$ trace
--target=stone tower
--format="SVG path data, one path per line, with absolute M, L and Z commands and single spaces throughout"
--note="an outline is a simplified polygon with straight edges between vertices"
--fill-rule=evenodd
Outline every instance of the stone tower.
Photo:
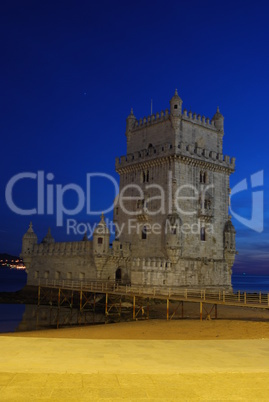
M 35 234 L 32 226 L 32 222 L 30 222 L 29 228 L 23 237 L 22 244 L 22 249 L 21 254 L 22 258 L 26 258 L 24 257 L 32 253 L 34 248 L 34 245 L 37 244 L 38 238 L 37 240 L 37 235 Z
M 224 119 L 218 107 L 212 119 L 182 109 L 182 100 L 176 91 L 170 102 L 170 109 L 137 120 L 132 109 L 126 121 L 127 154 L 116 160 L 116 170 L 120 176 L 120 192 L 114 204 L 114 221 L 116 229 L 116 237 L 111 248 L 109 243 L 110 233 L 103 215 L 93 234 L 93 239 L 88 241 L 86 233 L 82 241 L 56 242 L 52 236 L 50 230 L 39 245 L 31 224 L 23 239 L 21 256 L 26 264 L 28 272 L 28 284 L 36 284 L 48 279 L 90 281 L 88 280 L 114 281 L 118 283 L 153 287 L 151 286 L 230 289 L 232 268 L 236 252 L 235 243 L 235 231 L 228 213 L 229 201 L 229 177 L 235 167 L 235 159 L 223 155 Z
M 222 143 L 224 132 L 224 119 L 218 108 L 212 119 L 182 109 L 182 100 L 176 91 L 170 102 L 170 109 L 137 120 L 132 109 L 126 123 L 127 154 L 116 160 L 116 170 L 120 176 L 120 192 L 119 199 L 114 211 L 114 221 L 119 231 L 118 239 L 120 243 L 129 243 L 132 257 L 131 280 L 132 284 L 182 286 L 215 286 L 227 288 L 231 287 L 231 270 L 235 254 L 235 231 L 228 216 L 229 198 L 229 176 L 234 171 L 235 159 L 223 155 Z

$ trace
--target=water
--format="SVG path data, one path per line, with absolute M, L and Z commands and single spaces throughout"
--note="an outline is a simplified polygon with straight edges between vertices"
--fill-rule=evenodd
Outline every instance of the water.
M 254 293 L 258 292 L 257 293 L 261 291 L 263 293 L 269 293 L 269 276 L 262 275 L 240 274 L 233 274 L 232 277 L 232 283 L 234 292 L 240 291 L 245 292 Z
M 0 267 L 0 292 L 13 292 L 17 291 L 21 289 L 26 285 L 27 279 L 27 274 L 25 270 L 21 270 L 5 268 Z
M 36 319 L 36 306 L 20 304 L 0 304 L 0 332 L 4 333 L 9 332 L 13 332 L 17 330 L 24 330 L 35 329 Z M 232 283 L 234 292 L 240 291 L 253 293 L 261 291 L 263 293 L 269 293 L 269 276 L 245 274 L 232 274 Z M 19 270 L 13 270 L 1 268 L 0 271 L 0 292 L 14 292 L 23 288 L 27 281 L 27 275 L 25 271 Z M 43 309 L 38 320 L 44 329 L 45 326 L 49 327 L 49 320 L 51 312 L 48 307 Z
M 22 320 L 25 309 L 25 304 L 0 304 L 0 333 L 9 332 L 14 332 Z M 27 279 L 27 273 L 23 270 L 18 270 L 0 267 L 0 292 L 15 292 L 21 289 L 26 285 Z

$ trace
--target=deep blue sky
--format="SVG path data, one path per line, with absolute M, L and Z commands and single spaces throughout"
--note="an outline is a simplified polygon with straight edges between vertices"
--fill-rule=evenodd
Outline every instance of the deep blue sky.
M 126 153 L 125 120 L 132 106 L 137 118 L 149 115 L 151 98 L 154 112 L 169 107 L 169 100 L 177 87 L 185 108 L 212 118 L 218 104 L 225 118 L 224 153 L 236 157 L 236 172 L 231 178 L 231 187 L 247 177 L 258 171 L 264 170 L 264 201 L 265 212 L 263 233 L 257 233 L 233 219 L 237 232 L 237 248 L 239 252 L 235 270 L 268 271 L 268 155 L 269 32 L 268 21 L 269 7 L 266 1 L 247 2 L 213 1 L 134 2 L 118 1 L 10 1 L 0 1 L 1 79 L 0 128 L 1 132 L 0 223 L 0 251 L 19 254 L 21 246 L 21 238 L 32 218 L 36 233 L 41 241 L 49 225 L 56 240 L 77 240 L 82 237 L 67 236 L 65 227 L 56 229 L 55 216 L 19 216 L 10 211 L 5 202 L 5 186 L 12 176 L 18 173 L 43 171 L 54 174 L 53 185 L 75 183 L 85 189 L 86 174 L 92 172 L 105 172 L 119 179 L 114 171 L 115 157 Z M 29 180 L 16 187 L 14 198 L 21 207 L 32 208 L 37 203 L 34 181 Z M 251 214 L 251 192 L 246 191 L 234 196 L 233 209 L 247 219 Z M 92 206 L 102 209 L 113 199 L 112 186 L 95 186 Z M 74 218 L 79 222 L 92 222 L 100 219 L 86 216 L 85 211 Z M 69 199 L 66 204 L 74 205 L 76 200 Z

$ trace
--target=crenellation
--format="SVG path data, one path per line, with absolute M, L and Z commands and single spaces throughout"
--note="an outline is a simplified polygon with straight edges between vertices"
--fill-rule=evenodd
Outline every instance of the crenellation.
M 230 158 L 229 156 L 207 149 L 198 147 L 193 144 L 189 144 L 179 143 L 176 148 L 172 144 L 168 143 L 163 143 L 165 144 L 154 147 L 150 147 L 149 149 L 144 149 L 139 152 L 138 151 L 116 159 L 116 170 L 125 167 L 134 163 L 140 163 L 150 161 L 157 158 L 161 157 L 187 155 L 194 156 L 198 158 L 201 162 L 205 159 L 214 164 L 225 164 L 232 169 L 234 169 L 235 162 L 235 158 Z
M 209 156 L 210 158 L 211 156 L 212 160 L 214 160 L 215 161 L 217 157 L 217 153 L 214 151 L 210 151 Z
M 203 152 L 204 157 L 208 159 L 209 157 L 209 150 L 208 149 L 204 149 Z
M 39 243 L 41 244 L 36 244 L 33 251 L 33 255 L 49 255 L 53 256 L 60 255 L 68 255 L 72 254 L 76 255 L 79 253 L 83 253 L 83 252 L 87 253 L 92 250 L 92 242 L 90 241 L 85 242 L 79 241 L 81 242 L 56 242 L 52 244 L 47 244 Z

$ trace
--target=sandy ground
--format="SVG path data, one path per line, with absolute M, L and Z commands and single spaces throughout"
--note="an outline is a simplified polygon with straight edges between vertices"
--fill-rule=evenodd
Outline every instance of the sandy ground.
M 166 321 L 166 305 L 151 306 L 150 315 L 155 318 L 109 324 L 80 326 L 75 327 L 3 334 L 0 338 L 0 401 L 44 401 L 52 402 L 70 401 L 114 401 L 149 401 L 153 402 L 172 401 L 269 401 L 269 311 L 253 309 L 222 307 L 218 308 L 218 319 L 214 319 L 215 315 L 213 310 L 210 319 L 199 320 L 199 304 L 184 306 L 184 319 L 179 311 L 172 320 Z M 171 306 L 170 314 L 172 314 L 176 306 Z M 208 312 L 204 311 L 205 319 Z

